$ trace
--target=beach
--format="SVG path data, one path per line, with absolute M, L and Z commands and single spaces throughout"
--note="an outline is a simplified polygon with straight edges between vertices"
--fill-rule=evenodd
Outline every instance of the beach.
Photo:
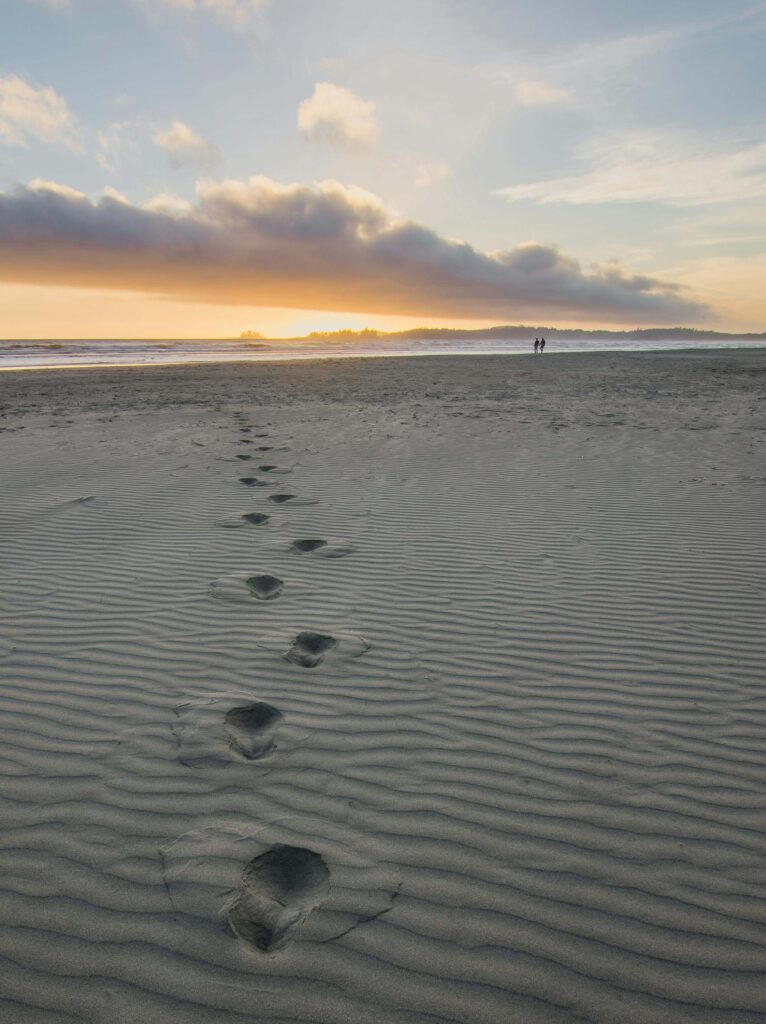
M 766 1023 L 766 529 L 766 350 L 431 357 L 26 371 L 1 373 L 0 624 L 0 1024 L 703 1024 Z

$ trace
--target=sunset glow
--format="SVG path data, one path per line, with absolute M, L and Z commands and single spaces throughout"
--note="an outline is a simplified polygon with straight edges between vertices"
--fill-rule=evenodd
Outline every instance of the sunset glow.
M 400 328 L 421 324 L 466 326 L 519 321 L 606 327 L 686 324 L 732 330 L 763 330 L 766 171 L 754 77 L 766 10 L 763 5 L 671 4 L 582 3 L 576 15 L 560 0 L 534 5 L 483 1 L 472 5 L 419 3 L 386 5 L 298 2 L 102 3 L 14 0 L 4 12 L 0 48 L 0 331 L 4 337 L 227 336 L 249 328 L 277 336 L 344 327 Z M 77 54 L 85 48 L 90 56 L 87 75 Z

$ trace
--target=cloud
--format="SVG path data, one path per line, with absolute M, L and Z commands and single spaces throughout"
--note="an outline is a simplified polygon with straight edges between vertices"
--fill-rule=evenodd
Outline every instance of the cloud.
M 153 137 L 154 142 L 167 156 L 172 166 L 177 169 L 193 167 L 210 170 L 219 160 L 220 154 L 214 143 L 199 136 L 187 125 L 180 121 L 175 121 L 166 132 L 157 132 Z
M 579 109 L 604 111 L 612 107 L 616 99 L 624 99 L 625 92 L 645 88 L 648 63 L 661 55 L 691 46 L 707 37 L 728 33 L 738 34 L 761 30 L 766 20 L 766 4 L 761 2 L 752 6 L 696 20 L 684 19 L 652 32 L 635 33 L 598 39 L 571 46 L 557 48 L 533 62 L 519 55 L 509 62 L 484 65 L 481 70 L 482 75 L 512 88 L 519 103 L 531 107 L 564 105 Z
M 482 252 L 463 242 L 446 239 L 424 226 L 395 216 L 378 198 L 365 190 L 325 180 L 313 188 L 300 184 L 283 185 L 263 176 L 243 181 L 232 180 L 200 184 L 194 207 L 162 201 L 142 208 L 106 195 L 96 202 L 59 186 L 39 181 L 0 196 L 0 280 L 128 290 L 188 301 L 228 305 L 262 305 L 361 313 L 470 318 L 568 318 L 592 321 L 674 323 L 705 318 L 705 307 L 685 297 L 674 284 L 648 276 L 632 276 L 613 266 L 584 270 L 576 260 L 551 247 L 530 242 L 502 252 Z
M 158 10 L 187 14 L 206 13 L 211 14 L 233 27 L 241 27 L 248 21 L 251 16 L 264 10 L 269 4 L 271 0 L 151 0 L 151 6 L 144 0 L 135 1 L 155 15 Z
M 620 36 L 578 45 L 561 57 L 562 73 L 569 79 L 601 83 L 606 78 L 611 80 L 613 75 L 660 54 L 690 32 L 690 28 L 687 23 L 683 29 L 663 29 L 655 32 Z
M 551 85 L 539 80 L 529 79 L 515 82 L 515 88 L 516 98 L 522 105 L 530 107 L 541 107 L 566 105 L 572 102 L 572 95 L 565 89 Z
M 698 141 L 667 135 L 643 133 L 629 133 L 600 139 L 590 143 L 579 152 L 584 168 L 581 172 L 570 176 L 512 186 L 499 190 L 498 194 L 511 201 L 532 200 L 542 203 L 590 204 L 656 202 L 678 206 L 692 206 L 766 197 L 766 142 L 717 150 Z
M 270 4 L 272 0 L 128 0 L 154 20 L 160 13 L 172 13 L 189 15 L 200 14 L 210 14 L 231 27 L 242 28 L 252 16 L 264 11 Z M 69 10 L 74 6 L 74 0 L 22 0 L 24 2 L 60 11 Z
M 755 250 L 766 254 L 766 205 L 757 201 L 729 206 L 710 206 L 699 209 L 695 216 L 686 217 L 675 227 L 675 242 L 684 248 L 720 249 L 720 255 L 731 255 L 734 247 L 744 248 L 749 252 Z
M 114 173 L 119 169 L 126 151 L 137 151 L 135 140 L 130 138 L 131 134 L 140 127 L 135 121 L 122 121 L 109 123 L 105 128 L 96 132 L 96 159 L 102 169 L 109 173 Z
M 192 204 L 180 197 L 170 194 L 164 193 L 160 193 L 141 205 L 141 209 L 173 216 L 180 216 L 192 213 Z
M 23 0 L 27 3 L 48 8 L 52 10 L 67 10 L 71 8 L 71 0 Z
M 518 103 L 525 107 L 536 108 L 567 106 L 576 108 L 609 106 L 617 83 L 636 75 L 636 66 L 644 73 L 646 62 L 671 46 L 676 38 L 674 30 L 663 30 L 652 33 L 619 36 L 560 49 L 545 58 L 531 63 L 524 58 L 515 58 L 512 63 L 484 65 L 482 75 L 511 88 Z
M 32 193 L 45 193 L 63 198 L 72 201 L 87 201 L 87 197 L 85 193 L 62 184 L 40 178 L 36 178 L 28 183 L 27 190 Z
M 71 0 L 25 0 L 25 2 L 39 6 L 45 7 L 51 10 L 62 11 L 71 9 Z
M 446 163 L 439 161 L 435 161 L 427 163 L 421 163 L 416 166 L 415 171 L 415 182 L 417 187 L 422 188 L 427 188 L 438 182 L 443 180 L 450 175 L 450 168 Z
M 346 88 L 327 82 L 320 82 L 315 85 L 312 96 L 301 103 L 298 110 L 298 127 L 305 136 L 315 141 L 350 149 L 362 150 L 373 146 L 378 140 L 380 134 L 375 114 L 376 106 L 374 101 L 362 99 Z
M 69 148 L 77 148 L 75 138 L 76 124 L 75 119 L 65 100 L 50 87 L 36 87 L 17 75 L 11 74 L 0 78 L 0 142 L 10 146 L 28 146 L 31 141 L 63 144 Z

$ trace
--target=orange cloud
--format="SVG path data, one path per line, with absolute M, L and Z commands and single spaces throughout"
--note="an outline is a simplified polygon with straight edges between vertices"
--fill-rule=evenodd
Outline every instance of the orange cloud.
M 109 194 L 95 202 L 72 190 L 42 180 L 0 195 L 0 280 L 127 290 L 194 302 L 452 318 L 517 318 L 555 316 L 589 321 L 674 323 L 704 318 L 707 308 L 685 297 L 677 286 L 654 277 L 629 275 L 611 266 L 584 271 L 576 260 L 551 247 L 530 243 L 492 254 L 443 237 L 422 225 L 394 216 L 377 197 L 364 190 L 326 180 L 313 189 L 299 184 L 283 185 L 264 177 L 201 184 L 195 206 L 167 202 L 137 206 Z

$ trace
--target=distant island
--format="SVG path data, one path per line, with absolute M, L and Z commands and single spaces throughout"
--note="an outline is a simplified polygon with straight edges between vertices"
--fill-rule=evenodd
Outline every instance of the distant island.
M 532 340 L 537 337 L 586 340 L 590 339 L 657 340 L 699 341 L 724 340 L 766 340 L 766 332 L 756 333 L 735 333 L 679 327 L 665 328 L 640 328 L 628 330 L 585 330 L 577 328 L 557 328 L 542 326 L 516 325 L 500 325 L 491 328 L 475 329 L 457 329 L 420 327 L 398 332 L 381 332 L 373 329 L 324 331 L 315 331 L 303 336 L 272 340 L 340 342 L 414 340 L 463 340 L 467 339 Z M 264 339 L 263 335 L 255 331 L 246 331 L 239 336 L 242 340 Z

